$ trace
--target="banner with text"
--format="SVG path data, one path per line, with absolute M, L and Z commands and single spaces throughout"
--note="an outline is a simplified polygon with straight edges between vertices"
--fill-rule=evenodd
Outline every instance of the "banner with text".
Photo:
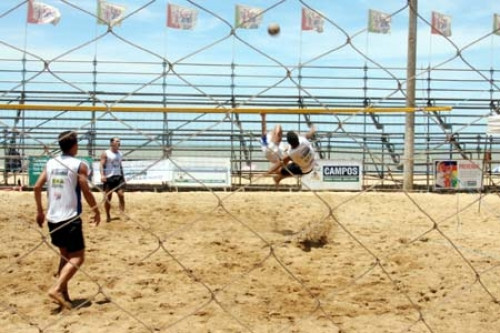
M 319 160 L 311 173 L 302 176 L 302 186 L 304 189 L 317 190 L 354 190 L 358 191 L 362 190 L 362 164 L 360 161 L 344 160 Z
M 447 190 L 470 189 L 482 189 L 482 180 L 483 176 L 481 168 L 482 161 L 478 160 L 433 160 L 434 168 L 434 190 Z
M 231 184 L 231 175 L 230 160 L 227 158 L 207 158 L 185 157 L 180 157 L 169 160 L 149 160 L 123 161 L 122 164 L 127 184 L 161 184 L 166 183 L 172 186 L 180 186 L 201 187 L 205 186 L 210 187 L 229 187 Z M 99 168 L 99 162 L 94 162 L 93 167 L 95 171 L 94 184 L 99 185 L 101 184 Z

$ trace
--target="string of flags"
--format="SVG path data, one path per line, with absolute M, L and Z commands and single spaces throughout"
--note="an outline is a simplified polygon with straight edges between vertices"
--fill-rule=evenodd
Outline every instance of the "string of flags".
M 186 7 L 170 3 L 168 3 L 166 10 L 166 26 L 173 29 L 192 30 L 197 26 L 199 10 L 195 8 Z M 28 11 L 27 22 L 33 24 L 49 24 L 57 25 L 61 18 L 61 12 L 55 7 L 49 5 L 37 0 L 28 0 Z M 258 29 L 261 25 L 263 20 L 264 10 L 261 8 L 238 4 L 235 7 L 235 28 L 240 29 Z M 105 0 L 97 0 L 97 23 L 112 26 L 120 25 L 124 18 L 127 9 L 126 6 L 109 2 Z M 302 7 L 301 14 L 301 31 L 314 31 L 320 33 L 324 32 L 325 16 L 320 12 L 306 7 Z M 369 9 L 368 16 L 368 32 L 373 33 L 387 34 L 391 32 L 391 15 L 377 10 Z M 433 11 L 431 18 L 431 34 L 438 34 L 446 37 L 450 37 L 452 32 L 451 27 L 451 16 Z M 500 14 L 493 14 L 493 28 L 492 32 L 497 35 L 500 35 Z

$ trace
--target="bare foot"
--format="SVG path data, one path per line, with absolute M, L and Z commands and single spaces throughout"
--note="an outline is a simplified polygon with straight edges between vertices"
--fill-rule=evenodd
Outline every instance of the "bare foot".
M 280 185 L 279 184 L 283 177 L 281 175 L 277 174 L 278 175 L 274 175 L 273 178 L 276 188 Z
M 72 305 L 68 300 L 67 301 L 65 296 L 67 296 L 69 300 L 69 294 L 68 296 L 66 291 L 66 295 L 62 292 L 55 290 L 51 290 L 48 292 L 48 296 L 54 301 L 62 307 L 67 309 L 71 309 L 72 307 Z
M 71 300 L 69 295 L 68 290 L 64 290 L 62 293 L 64 300 L 70 303 L 71 303 Z

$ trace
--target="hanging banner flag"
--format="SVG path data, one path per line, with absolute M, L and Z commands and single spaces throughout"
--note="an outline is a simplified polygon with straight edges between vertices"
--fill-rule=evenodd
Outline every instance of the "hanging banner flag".
M 368 31 L 370 32 L 377 33 L 381 33 L 385 34 L 390 32 L 391 26 L 391 16 L 388 14 L 374 10 L 369 9 L 369 16 Z
M 317 12 L 305 7 L 303 7 L 302 10 L 302 30 L 314 30 L 318 32 L 318 33 L 322 33 L 324 30 L 324 20 L 322 16 Z
M 500 35 L 500 14 L 494 14 L 493 21 L 493 33 L 497 35 Z
M 178 5 L 172 4 L 167 4 L 167 26 L 174 29 L 191 30 L 196 26 L 198 18 L 198 10 L 191 8 L 183 7 Z
M 432 12 L 432 23 L 431 34 L 440 34 L 446 37 L 450 37 L 451 35 L 451 16 L 446 15 L 436 12 Z
M 235 8 L 235 28 L 250 29 L 255 29 L 259 28 L 263 18 L 262 14 L 263 10 L 259 8 L 246 6 L 237 4 Z
M 41 2 L 30 0 L 28 3 L 28 15 L 27 22 L 34 24 L 45 24 L 50 23 L 56 26 L 60 20 L 61 15 L 59 10 L 52 6 L 45 4 Z
M 98 0 L 97 13 L 98 20 L 98 24 L 108 25 L 113 26 L 120 25 L 124 17 L 125 12 L 127 7 L 120 5 L 106 2 L 102 0 Z

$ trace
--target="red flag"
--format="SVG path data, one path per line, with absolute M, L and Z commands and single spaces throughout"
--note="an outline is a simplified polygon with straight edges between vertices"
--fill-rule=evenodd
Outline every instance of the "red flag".
M 314 30 L 320 33 L 322 33 L 324 29 L 324 20 L 322 16 L 317 12 L 305 7 L 303 7 L 302 10 L 302 30 Z

